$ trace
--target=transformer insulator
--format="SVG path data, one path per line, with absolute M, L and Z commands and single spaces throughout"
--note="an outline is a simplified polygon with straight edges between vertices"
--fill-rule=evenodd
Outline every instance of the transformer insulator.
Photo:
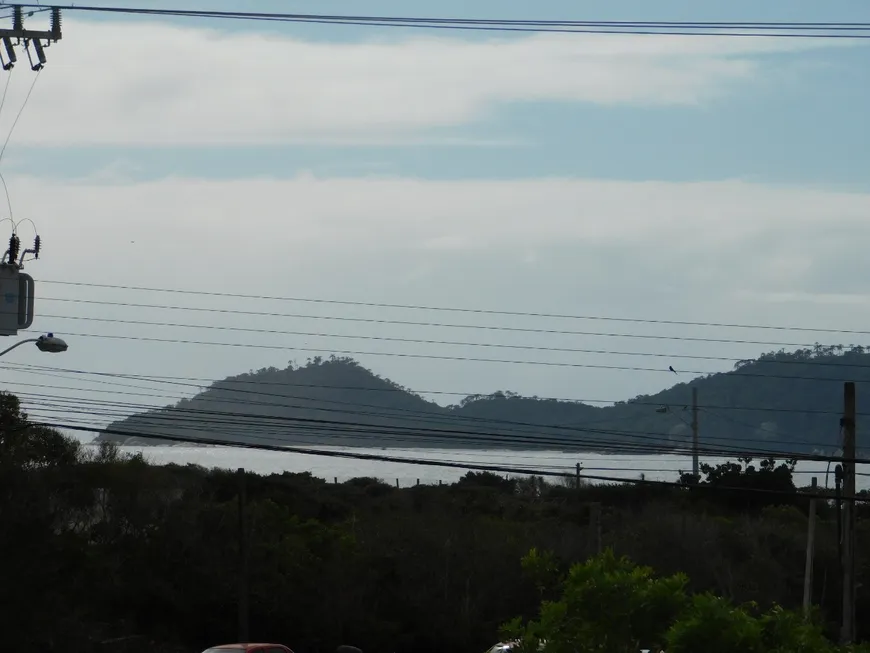
M 20 250 L 20 241 L 17 235 L 13 234 L 10 238 L 9 243 L 9 262 L 14 263 L 17 261 Z

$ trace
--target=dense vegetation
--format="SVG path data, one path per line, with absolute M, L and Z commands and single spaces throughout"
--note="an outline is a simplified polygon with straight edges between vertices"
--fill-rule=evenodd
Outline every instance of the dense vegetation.
M 637 566 L 626 558 L 618 558 L 610 551 L 575 565 L 555 583 L 547 584 L 556 566 L 552 558 L 532 550 L 523 563 L 540 582 L 542 590 L 558 587 L 562 595 L 554 600 L 543 600 L 538 619 L 524 623 L 520 617 L 503 628 L 506 638 L 519 643 L 520 653 L 539 653 L 542 643 L 547 653 L 576 653 L 580 651 L 596 651 L 602 653 L 635 653 L 642 650 L 673 653 L 831 653 L 843 651 L 869 653 L 870 647 L 858 645 L 840 647 L 825 636 L 822 625 L 812 617 L 775 605 L 765 610 L 752 603 L 737 605 L 730 599 L 707 592 L 688 592 L 689 579 L 682 573 L 658 578 L 651 568 Z
M 257 639 L 284 641 L 299 653 L 332 652 L 339 643 L 354 643 L 367 652 L 480 653 L 497 641 L 509 621 L 515 629 L 547 612 L 550 602 L 568 601 L 583 588 L 581 572 L 567 569 L 606 548 L 655 569 L 664 579 L 679 573 L 684 596 L 708 592 L 740 605 L 753 601 L 758 608 L 744 608 L 747 618 L 764 619 L 776 605 L 795 610 L 802 600 L 807 501 L 793 485 L 790 463 L 743 463 L 706 469 L 700 483 L 687 486 L 639 485 L 582 486 L 470 473 L 456 486 L 422 486 L 400 490 L 371 478 L 336 485 L 305 475 L 247 476 L 251 634 Z M 108 442 L 92 454 L 53 431 L 29 426 L 14 397 L 0 394 L 0 561 L 5 599 L 0 615 L 4 650 L 53 651 L 193 651 L 236 638 L 238 558 L 238 476 L 231 472 L 172 466 L 152 467 L 140 457 L 125 458 Z M 836 633 L 840 598 L 835 510 L 823 502 L 819 511 L 814 595 L 821 632 Z M 858 623 L 864 637 L 870 624 L 870 586 L 862 582 L 870 565 L 866 546 L 858 545 Z M 870 522 L 861 508 L 857 541 L 868 542 Z M 533 549 L 548 561 L 545 565 L 522 565 Z M 728 490 L 742 479 L 750 479 L 743 490 Z M 606 554 L 595 564 L 615 564 Z
M 842 381 L 870 382 L 870 354 L 860 347 L 820 347 L 795 351 L 767 353 L 756 360 L 739 362 L 732 371 L 679 384 L 652 396 L 642 396 L 607 407 L 521 396 L 506 392 L 467 397 L 457 405 L 441 407 L 345 358 L 313 359 L 301 367 L 269 368 L 219 381 L 192 399 L 115 422 L 99 438 L 104 441 L 148 443 L 137 434 L 289 444 L 326 444 L 367 447 L 540 448 L 580 451 L 615 451 L 654 440 L 656 446 L 685 446 L 690 436 L 688 408 L 692 385 L 698 389 L 704 445 L 708 448 L 725 449 L 730 441 L 776 453 L 834 452 L 839 446 L 837 420 L 842 407 Z M 859 393 L 859 412 L 870 412 L 870 397 Z M 858 443 L 866 441 L 860 421 Z

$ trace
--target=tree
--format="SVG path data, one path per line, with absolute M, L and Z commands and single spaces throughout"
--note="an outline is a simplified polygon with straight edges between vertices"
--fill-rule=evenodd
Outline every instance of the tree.
M 546 653 L 573 653 L 586 650 L 604 653 L 636 653 L 642 648 L 651 648 L 662 645 L 669 625 L 683 609 L 687 601 L 686 586 L 689 579 L 679 574 L 664 578 L 655 578 L 652 568 L 636 566 L 626 558 L 618 558 L 609 550 L 585 563 L 573 565 L 561 585 L 562 593 L 560 600 L 542 602 L 538 619 L 523 626 L 517 619 L 505 628 L 505 637 L 522 640 L 525 650 L 536 651 L 541 642 L 546 642 Z M 547 557 L 534 552 L 523 561 L 526 567 L 534 567 L 534 561 L 546 561 Z
M 763 614 L 755 604 L 735 605 L 730 600 L 707 593 L 691 595 L 687 591 L 688 579 L 682 574 L 657 578 L 650 568 L 636 565 L 626 558 L 617 558 L 610 550 L 584 563 L 574 565 L 560 584 L 561 596 L 556 600 L 542 600 L 538 619 L 524 624 L 520 618 L 504 626 L 503 636 L 519 642 L 523 653 L 573 653 L 577 651 L 595 651 L 599 653 L 635 653 L 642 649 L 665 650 L 669 653 L 805 653 L 830 653 L 865 650 L 858 648 L 841 649 L 825 638 L 821 625 L 797 613 L 775 606 Z M 534 550 L 522 562 L 538 579 L 549 577 L 553 559 Z
M 797 460 L 789 459 L 778 464 L 773 458 L 762 459 L 756 467 L 751 457 L 741 457 L 735 462 L 730 461 L 714 466 L 703 464 L 699 467 L 703 477 L 698 481 L 689 474 L 682 475 L 681 482 L 685 485 L 693 486 L 700 492 L 704 492 L 709 499 L 736 509 L 759 509 L 769 505 L 775 505 L 789 503 L 797 496 L 797 490 L 792 478 Z
M 81 447 L 78 442 L 67 437 L 56 430 L 28 423 L 28 414 L 21 411 L 19 399 L 15 396 L 7 393 L 0 393 L 0 465 L 12 466 L 21 469 L 26 469 L 75 464 L 81 456 Z

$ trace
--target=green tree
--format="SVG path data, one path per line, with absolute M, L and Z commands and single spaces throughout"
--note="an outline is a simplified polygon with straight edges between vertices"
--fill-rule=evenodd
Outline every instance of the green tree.
M 573 653 L 586 650 L 604 653 L 635 653 L 642 648 L 652 648 L 662 644 L 668 627 L 683 609 L 687 601 L 686 586 L 689 579 L 679 574 L 664 578 L 655 578 L 652 569 L 635 565 L 626 558 L 619 558 L 609 551 L 584 563 L 573 565 L 561 585 L 562 593 L 560 600 L 542 602 L 538 619 L 525 625 L 516 620 L 506 627 L 504 633 L 508 638 L 521 640 L 527 650 L 533 651 L 544 641 L 548 653 Z M 524 562 L 526 567 L 533 567 L 535 562 L 548 565 L 547 557 L 536 553 L 527 557 Z
M 578 651 L 595 651 L 599 653 L 635 653 L 642 649 L 665 650 L 669 653 L 832 653 L 859 652 L 863 648 L 839 648 L 825 637 L 822 626 L 798 613 L 775 606 L 763 614 L 755 604 L 737 605 L 727 599 L 708 593 L 690 595 L 687 591 L 688 579 L 680 574 L 657 578 L 650 568 L 637 565 L 608 551 L 584 563 L 574 565 L 560 584 L 561 596 L 556 600 L 542 600 L 538 619 L 524 623 L 517 618 L 502 629 L 505 637 L 519 642 L 523 652 L 536 653 L 543 647 L 544 653 L 574 653 Z M 553 560 L 533 550 L 522 562 L 537 578 L 549 577 Z

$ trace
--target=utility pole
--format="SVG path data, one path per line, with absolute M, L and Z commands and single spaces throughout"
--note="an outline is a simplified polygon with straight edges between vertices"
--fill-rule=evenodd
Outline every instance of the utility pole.
M 844 412 L 841 422 L 843 434 L 843 459 L 842 464 L 844 492 L 844 509 L 842 534 L 843 552 L 843 590 L 841 643 L 845 645 L 853 642 L 855 638 L 855 601 L 856 595 L 855 572 L 855 498 L 856 494 L 855 477 L 856 442 L 856 392 L 854 382 L 846 382 L 844 386 Z
M 248 601 L 249 597 L 248 584 L 249 571 L 248 566 L 248 549 L 247 506 L 246 473 L 244 468 L 238 468 L 238 475 L 238 535 L 239 539 L 238 618 L 238 639 L 240 643 L 248 643 L 249 637 L 249 612 Z
M 18 60 L 14 47 L 23 44 L 33 71 L 40 71 L 46 63 L 45 49 L 63 38 L 61 26 L 62 20 L 60 8 L 54 7 L 50 9 L 51 21 L 49 30 L 38 30 L 24 29 L 24 14 L 22 6 L 14 6 L 12 15 L 13 25 L 11 29 L 6 28 L 0 29 L 0 36 L 5 54 L 0 50 L 0 63 L 5 71 L 9 71 L 14 67 Z M 31 54 L 31 45 L 34 49 Z M 32 16 L 32 11 L 27 15 Z
M 811 483 L 811 490 L 813 495 L 810 499 L 809 505 L 808 526 L 805 571 L 804 582 L 803 609 L 804 617 L 808 620 L 812 601 L 814 552 L 815 546 L 816 500 L 815 496 L 818 490 L 817 485 L 817 478 L 813 477 Z
M 575 489 L 579 491 L 580 487 L 580 477 L 581 467 L 580 463 L 576 463 L 575 482 Z
M 697 387 L 692 387 L 692 421 L 691 425 L 692 431 L 692 471 L 695 482 L 700 479 L 699 464 L 699 435 Z

